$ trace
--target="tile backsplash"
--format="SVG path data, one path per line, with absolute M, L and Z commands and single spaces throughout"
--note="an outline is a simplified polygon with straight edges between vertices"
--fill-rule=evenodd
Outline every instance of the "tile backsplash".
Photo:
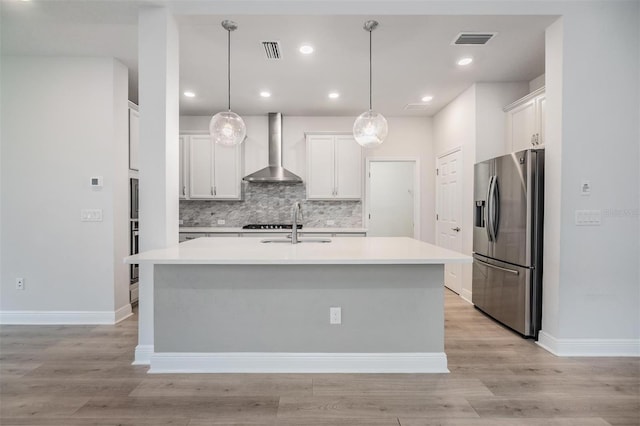
M 243 182 L 244 197 L 242 201 L 187 200 L 181 200 L 179 204 L 179 216 L 183 221 L 183 226 L 210 226 L 239 227 L 251 223 L 261 224 L 272 223 L 291 223 L 292 204 L 296 201 L 301 201 L 303 215 L 302 222 L 305 227 L 327 227 L 358 228 L 363 226 L 362 219 L 362 201 L 312 201 L 306 200 L 305 183 L 249 183 Z M 226 220 L 224 225 L 216 224 L 219 219 Z M 334 225 L 328 225 L 327 220 L 334 221 Z

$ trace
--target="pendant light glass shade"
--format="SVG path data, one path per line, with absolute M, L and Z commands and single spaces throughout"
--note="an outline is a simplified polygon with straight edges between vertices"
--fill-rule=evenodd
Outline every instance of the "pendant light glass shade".
M 209 125 L 209 130 L 211 138 L 214 142 L 221 145 L 230 146 L 241 144 L 244 140 L 246 136 L 246 127 L 242 118 L 237 114 L 231 111 L 230 101 L 231 97 L 230 68 L 230 37 L 231 31 L 237 30 L 237 24 L 232 21 L 226 20 L 222 22 L 223 28 L 228 31 L 228 111 L 215 114 L 212 118 Z
M 243 142 L 246 136 L 246 127 L 242 118 L 237 114 L 231 111 L 221 112 L 214 115 L 211 120 L 209 126 L 209 130 L 212 140 L 217 144 L 229 146 L 237 145 Z
M 382 144 L 388 133 L 388 126 L 387 121 L 384 116 L 373 111 L 366 111 L 357 118 L 354 123 L 353 130 L 354 137 L 358 143 L 364 147 L 371 147 Z
M 371 33 L 378 25 L 378 21 L 366 21 L 363 28 L 369 32 L 369 110 L 358 116 L 353 125 L 353 134 L 357 143 L 366 148 L 380 145 L 386 139 L 388 132 L 388 126 L 387 121 L 384 116 L 376 112 L 372 111 L 372 44 Z

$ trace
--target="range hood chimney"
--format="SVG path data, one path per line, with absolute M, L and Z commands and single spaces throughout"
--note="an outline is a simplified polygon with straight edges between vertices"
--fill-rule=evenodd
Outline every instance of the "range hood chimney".
M 282 131 L 282 113 L 268 113 L 269 139 L 269 166 L 243 177 L 243 180 L 249 182 L 302 182 L 301 178 L 282 167 L 283 150 Z

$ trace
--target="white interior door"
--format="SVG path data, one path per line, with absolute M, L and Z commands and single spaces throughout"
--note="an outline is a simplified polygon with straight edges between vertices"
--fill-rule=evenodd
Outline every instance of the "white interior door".
M 416 169 L 416 163 L 412 161 L 379 161 L 371 160 L 369 164 L 368 225 L 367 235 L 377 237 L 414 237 L 414 185 Z
M 437 244 L 442 247 L 462 253 L 461 206 L 462 202 L 461 191 L 462 182 L 461 169 L 461 151 L 458 150 L 437 159 L 437 203 L 436 207 L 437 217 Z M 459 294 L 462 290 L 462 268 L 460 264 L 446 264 L 445 269 L 445 286 Z

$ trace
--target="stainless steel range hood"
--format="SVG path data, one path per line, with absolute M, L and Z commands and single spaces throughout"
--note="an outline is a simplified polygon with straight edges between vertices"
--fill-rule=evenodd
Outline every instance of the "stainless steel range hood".
M 282 113 L 268 113 L 269 137 L 269 165 L 266 167 L 244 177 L 243 180 L 249 182 L 302 182 L 302 179 L 298 176 L 282 167 L 283 148 L 282 133 Z

